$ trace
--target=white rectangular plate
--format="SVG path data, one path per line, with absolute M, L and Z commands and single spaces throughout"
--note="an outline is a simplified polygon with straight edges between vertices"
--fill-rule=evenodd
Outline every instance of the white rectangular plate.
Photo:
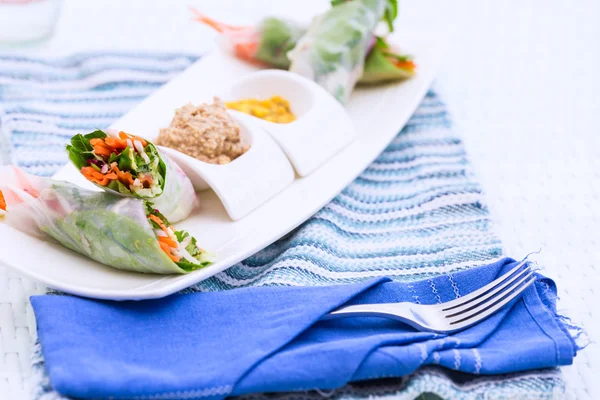
M 58 245 L 40 241 L 0 223 L 0 262 L 56 289 L 81 296 L 117 300 L 137 300 L 163 297 L 215 275 L 267 246 L 295 228 L 324 206 L 365 169 L 385 148 L 405 124 L 420 102 L 431 84 L 440 54 L 435 42 L 427 39 L 427 33 L 423 27 L 420 32 L 413 27 L 412 31 L 396 33 L 389 41 L 403 45 L 402 49 L 413 55 L 418 65 L 418 74 L 412 79 L 405 82 L 356 89 L 346 107 L 359 134 L 356 139 L 313 173 L 303 178 L 298 178 L 285 190 L 237 222 L 230 219 L 213 191 L 200 192 L 201 209 L 177 226 L 188 231 L 197 238 L 201 246 L 216 254 L 216 260 L 213 265 L 186 275 L 152 275 L 126 272 L 104 266 Z M 112 127 L 151 138 L 156 135 L 161 127 L 168 126 L 175 110 L 187 102 L 198 103 L 212 100 L 213 95 L 219 93 L 233 82 L 256 68 L 218 52 L 203 58 L 183 73 L 164 86 L 117 122 Z M 63 168 L 55 177 L 89 187 L 89 183 L 70 165 Z

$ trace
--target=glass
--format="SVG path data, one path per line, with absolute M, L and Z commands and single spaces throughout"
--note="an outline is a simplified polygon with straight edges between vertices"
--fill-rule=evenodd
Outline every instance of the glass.
M 42 39 L 48 36 L 53 32 L 60 10 L 61 0 L 0 0 L 0 44 L 16 44 L 30 42 Z

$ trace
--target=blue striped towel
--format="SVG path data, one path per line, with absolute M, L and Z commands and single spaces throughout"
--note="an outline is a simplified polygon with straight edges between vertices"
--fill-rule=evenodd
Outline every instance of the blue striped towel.
M 461 296 L 461 289 L 453 279 L 453 272 L 496 261 L 503 256 L 502 245 L 493 230 L 480 186 L 474 179 L 461 140 L 452 130 L 446 107 L 434 91 L 430 91 L 406 126 L 370 167 L 331 202 L 300 227 L 282 239 L 235 266 L 185 291 L 215 291 L 239 287 L 277 285 L 318 285 L 348 283 L 384 276 L 407 282 L 442 275 L 450 281 L 456 296 Z M 10 56 L 0 57 L 0 163 L 15 163 L 31 173 L 50 176 L 67 162 L 64 145 L 73 134 L 107 126 L 162 84 L 194 62 L 198 57 L 186 54 L 87 53 L 52 61 Z M 404 379 L 353 384 L 326 395 L 331 397 L 356 399 L 392 395 L 396 398 L 412 399 L 423 393 L 434 393 L 444 398 L 554 398 L 565 390 L 559 372 L 554 370 L 490 378 L 474 375 L 468 376 L 428 367 Z M 45 371 L 40 348 L 36 345 L 33 368 L 36 398 L 61 398 L 52 388 Z M 318 399 L 324 393 L 315 392 L 295 393 L 293 398 Z M 262 394 L 248 397 L 263 398 Z M 419 301 L 415 291 L 414 300 Z

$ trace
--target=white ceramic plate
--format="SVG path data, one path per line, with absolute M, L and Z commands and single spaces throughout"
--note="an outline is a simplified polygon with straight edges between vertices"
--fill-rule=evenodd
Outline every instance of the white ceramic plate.
M 417 107 L 432 82 L 440 53 L 433 41 L 427 39 L 427 32 L 417 32 L 413 29 L 410 35 L 401 34 L 391 38 L 390 42 L 403 44 L 403 50 L 411 53 L 418 64 L 418 75 L 409 81 L 380 86 L 357 88 L 346 107 L 358 133 L 356 139 L 308 176 L 295 179 L 293 183 L 280 193 L 241 219 L 234 221 L 229 217 L 215 193 L 211 190 L 200 192 L 201 210 L 176 226 L 188 231 L 197 238 L 200 245 L 216 254 L 216 261 L 213 265 L 186 275 L 151 275 L 126 272 L 104 266 L 58 245 L 40 241 L 0 223 L 0 262 L 56 289 L 81 296 L 117 300 L 137 300 L 163 297 L 215 275 L 272 243 L 302 223 L 326 204 L 366 168 L 397 134 Z M 212 100 L 212 96 L 222 92 L 234 81 L 257 69 L 218 51 L 202 59 L 163 87 L 118 121 L 112 127 L 149 137 L 155 136 L 159 129 L 169 125 L 175 109 L 190 101 L 195 104 Z M 64 167 L 54 178 L 68 180 L 86 187 L 91 185 L 70 165 Z

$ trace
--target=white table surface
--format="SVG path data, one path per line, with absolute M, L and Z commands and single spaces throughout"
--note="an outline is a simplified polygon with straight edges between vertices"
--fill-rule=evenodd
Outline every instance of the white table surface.
M 417 21 L 430 27 L 448 44 L 447 57 L 439 72 L 436 87 L 444 96 L 488 196 L 488 202 L 509 255 L 518 258 L 543 246 L 543 251 L 537 258 L 547 274 L 557 281 L 560 295 L 559 310 L 584 327 L 592 341 L 600 339 L 599 289 L 600 285 L 600 153 L 600 2 L 596 0 L 561 1 L 557 0 L 451 1 L 401 0 L 401 21 Z M 251 21 L 266 13 L 287 14 L 306 20 L 317 10 L 327 7 L 327 0 L 280 1 L 202 0 L 151 1 L 147 0 L 65 0 L 57 31 L 49 41 L 27 47 L 0 50 L 38 55 L 57 55 L 80 51 L 104 49 L 126 49 L 202 52 L 212 49 L 213 32 L 190 21 L 187 4 L 194 4 L 210 15 L 239 23 Z M 29 399 L 30 346 L 35 337 L 34 319 L 28 300 L 28 295 L 44 292 L 42 287 L 0 267 L 0 400 Z M 600 398 L 600 368 L 600 347 L 591 343 L 564 372 L 570 394 L 577 399 L 596 399 Z

